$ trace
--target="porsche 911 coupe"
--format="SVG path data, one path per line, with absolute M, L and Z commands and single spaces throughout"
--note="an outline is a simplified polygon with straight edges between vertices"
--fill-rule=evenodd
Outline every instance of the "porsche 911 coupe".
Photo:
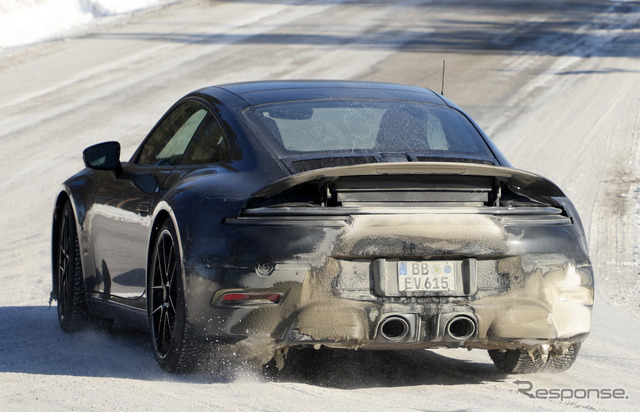
M 55 203 L 52 238 L 52 299 L 57 300 L 59 324 L 65 332 L 77 331 L 95 317 L 148 329 L 157 362 L 168 372 L 186 372 L 196 368 L 203 357 L 223 348 L 243 348 L 245 355 L 262 363 L 277 361 L 281 366 L 287 350 L 298 347 L 399 350 L 450 347 L 486 349 L 499 370 L 508 373 L 569 369 L 590 329 L 594 291 L 593 274 L 583 228 L 573 204 L 555 184 L 541 176 L 513 168 L 475 122 L 445 97 L 423 88 L 380 83 L 319 81 L 277 81 L 228 84 L 201 89 L 181 98 L 156 124 L 128 162 L 121 162 L 118 142 L 100 143 L 83 151 L 86 168 L 66 181 Z

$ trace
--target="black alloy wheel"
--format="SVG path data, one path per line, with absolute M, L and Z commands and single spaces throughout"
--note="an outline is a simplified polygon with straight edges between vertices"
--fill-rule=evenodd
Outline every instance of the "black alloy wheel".
M 155 352 L 161 358 L 165 358 L 169 352 L 176 321 L 178 291 L 179 263 L 173 235 L 168 228 L 163 228 L 157 239 L 153 265 L 151 291 L 151 309 L 150 313 Z
M 161 367 L 165 370 L 172 373 L 193 371 L 198 361 L 199 349 L 187 332 L 187 320 L 185 306 L 182 273 L 182 264 L 176 231 L 171 221 L 167 220 L 159 230 L 152 253 L 147 287 L 148 293 L 147 304 L 152 343 L 156 359 Z

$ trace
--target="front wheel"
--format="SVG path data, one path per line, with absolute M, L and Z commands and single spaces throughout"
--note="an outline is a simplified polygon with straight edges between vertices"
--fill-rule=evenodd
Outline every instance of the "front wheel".
M 181 373 L 193 371 L 197 367 L 200 357 L 201 350 L 190 336 L 188 321 L 185 304 L 184 287 L 182 275 L 182 264 L 176 231 L 171 221 L 167 220 L 161 227 L 156 238 L 151 255 L 151 262 L 147 284 L 147 309 L 151 334 L 152 345 L 156 359 L 161 367 L 165 370 L 172 373 Z
M 70 203 L 66 202 L 61 215 L 57 233 L 56 246 L 54 252 L 54 266 L 57 296 L 57 310 L 60 327 L 66 332 L 75 332 L 84 328 L 87 324 L 88 314 L 85 297 L 83 276 L 80 258 L 79 246 L 74 214 Z

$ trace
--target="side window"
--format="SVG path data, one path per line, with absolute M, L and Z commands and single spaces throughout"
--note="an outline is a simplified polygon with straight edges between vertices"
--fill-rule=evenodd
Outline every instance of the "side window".
M 182 126 L 181 125 L 156 157 L 156 160 L 163 161 L 167 161 L 172 164 L 177 164 L 183 156 L 189 144 L 207 113 L 206 109 L 200 109 L 191 115 Z
M 204 120 L 191 141 L 180 163 L 183 165 L 191 165 L 215 163 L 227 160 L 229 156 L 230 149 L 223 130 L 220 124 L 215 117 L 209 114 Z
M 189 144 L 203 122 L 208 117 L 212 117 L 206 109 L 200 104 L 193 102 L 187 102 L 174 109 L 155 129 L 145 143 L 139 156 L 137 163 L 144 165 L 175 165 L 179 164 L 187 149 Z

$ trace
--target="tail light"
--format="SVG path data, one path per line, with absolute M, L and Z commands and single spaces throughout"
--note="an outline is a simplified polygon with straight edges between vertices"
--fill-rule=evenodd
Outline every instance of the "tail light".
M 235 291 L 221 293 L 216 293 L 213 298 L 212 303 L 215 306 L 251 306 L 267 304 L 278 304 L 285 294 L 281 292 L 257 292 Z

